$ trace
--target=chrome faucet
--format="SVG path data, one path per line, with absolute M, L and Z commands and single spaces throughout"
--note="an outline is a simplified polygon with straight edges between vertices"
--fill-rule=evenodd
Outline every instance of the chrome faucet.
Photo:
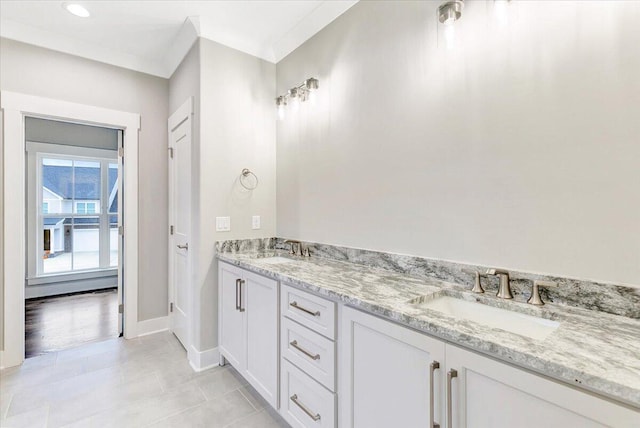
M 284 243 L 286 244 L 290 244 L 291 246 L 289 253 L 291 255 L 296 255 L 303 256 L 302 244 L 300 241 L 296 240 L 285 240 Z M 294 248 L 298 248 L 295 251 Z
M 508 271 L 499 269 L 491 268 L 486 271 L 485 275 L 491 275 L 498 276 L 499 280 L 499 288 L 496 296 L 503 299 L 514 299 L 510 288 L 509 275 Z

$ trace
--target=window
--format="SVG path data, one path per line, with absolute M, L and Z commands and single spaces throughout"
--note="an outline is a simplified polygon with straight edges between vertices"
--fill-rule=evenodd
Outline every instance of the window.
M 40 192 L 39 201 L 41 208 L 41 214 L 38 223 L 40 228 L 38 250 L 40 254 L 37 270 L 38 275 L 86 270 L 109 269 L 118 265 L 118 240 L 117 229 L 118 205 L 111 202 L 117 198 L 117 164 L 110 159 L 90 158 L 65 155 L 38 154 L 37 163 L 39 169 L 37 186 Z M 114 222 L 116 235 L 112 237 Z
M 95 214 L 96 212 L 96 203 L 94 202 L 76 202 L 76 213 L 79 214 Z

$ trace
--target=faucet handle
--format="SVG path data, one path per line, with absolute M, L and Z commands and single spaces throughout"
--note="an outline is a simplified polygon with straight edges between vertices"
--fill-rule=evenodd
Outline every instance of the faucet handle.
M 485 274 L 488 275 L 509 275 L 509 273 L 507 270 L 494 268 L 491 268 L 487 269 Z
M 545 304 L 541 298 L 539 292 L 539 287 L 558 287 L 558 284 L 556 282 L 540 280 L 534 280 L 531 295 L 527 302 L 527 303 L 538 306 L 541 306 Z
M 288 239 L 283 242 L 286 244 L 290 244 L 290 249 L 289 254 L 292 255 L 296 255 L 296 251 L 294 249 L 294 245 L 297 245 L 297 247 L 301 254 L 302 253 L 300 241 L 296 240 L 290 240 Z
M 461 269 L 462 272 L 472 275 L 475 275 L 475 280 L 474 285 L 471 291 L 475 293 L 484 293 L 485 290 L 482 287 L 480 278 L 482 277 L 486 277 L 486 274 L 481 274 L 479 271 L 470 269 Z

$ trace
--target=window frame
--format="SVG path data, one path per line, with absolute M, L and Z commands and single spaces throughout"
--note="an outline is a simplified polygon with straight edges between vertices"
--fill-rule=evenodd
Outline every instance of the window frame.
M 34 268 L 30 269 L 31 273 L 27 278 L 40 278 L 59 275 L 72 275 L 95 271 L 113 270 L 119 268 L 110 264 L 110 234 L 109 216 L 118 215 L 121 213 L 108 213 L 108 184 L 109 164 L 118 163 L 118 154 L 116 150 L 93 149 L 31 142 L 27 142 L 27 152 L 34 155 L 31 166 L 34 171 L 28 171 L 35 183 L 35 205 L 36 209 L 35 222 L 29 222 L 31 228 L 35 226 L 35 242 L 31 242 L 30 261 Z M 91 201 L 95 208 L 96 213 L 80 214 L 74 212 L 76 202 L 73 198 L 70 213 L 42 213 L 43 195 L 42 162 L 44 158 L 77 161 L 90 161 L 100 163 L 101 178 L 100 201 Z M 45 227 L 44 219 L 48 217 L 65 217 L 83 218 L 81 217 L 99 218 L 99 266 L 85 269 L 73 269 L 73 251 L 72 253 L 71 270 L 44 273 L 44 244 L 43 237 Z

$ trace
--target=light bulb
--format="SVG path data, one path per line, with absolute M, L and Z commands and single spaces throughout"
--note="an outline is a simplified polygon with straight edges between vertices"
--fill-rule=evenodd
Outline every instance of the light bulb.
M 64 6 L 67 11 L 72 14 L 79 17 L 86 18 L 90 16 L 90 13 L 86 8 L 79 4 L 73 3 L 65 3 Z
M 291 88 L 288 92 L 288 94 L 292 111 L 295 112 L 299 109 L 299 95 L 298 88 Z
M 444 28 L 444 34 L 445 44 L 447 49 L 450 50 L 454 49 L 455 45 L 455 26 L 451 25 L 446 25 Z
M 280 96 L 276 98 L 276 102 L 278 117 L 280 120 L 284 119 L 285 113 L 286 99 L 284 96 Z
M 499 25 L 503 27 L 508 24 L 509 17 L 508 13 L 509 1 L 507 0 L 494 0 L 494 13 L 497 21 Z

